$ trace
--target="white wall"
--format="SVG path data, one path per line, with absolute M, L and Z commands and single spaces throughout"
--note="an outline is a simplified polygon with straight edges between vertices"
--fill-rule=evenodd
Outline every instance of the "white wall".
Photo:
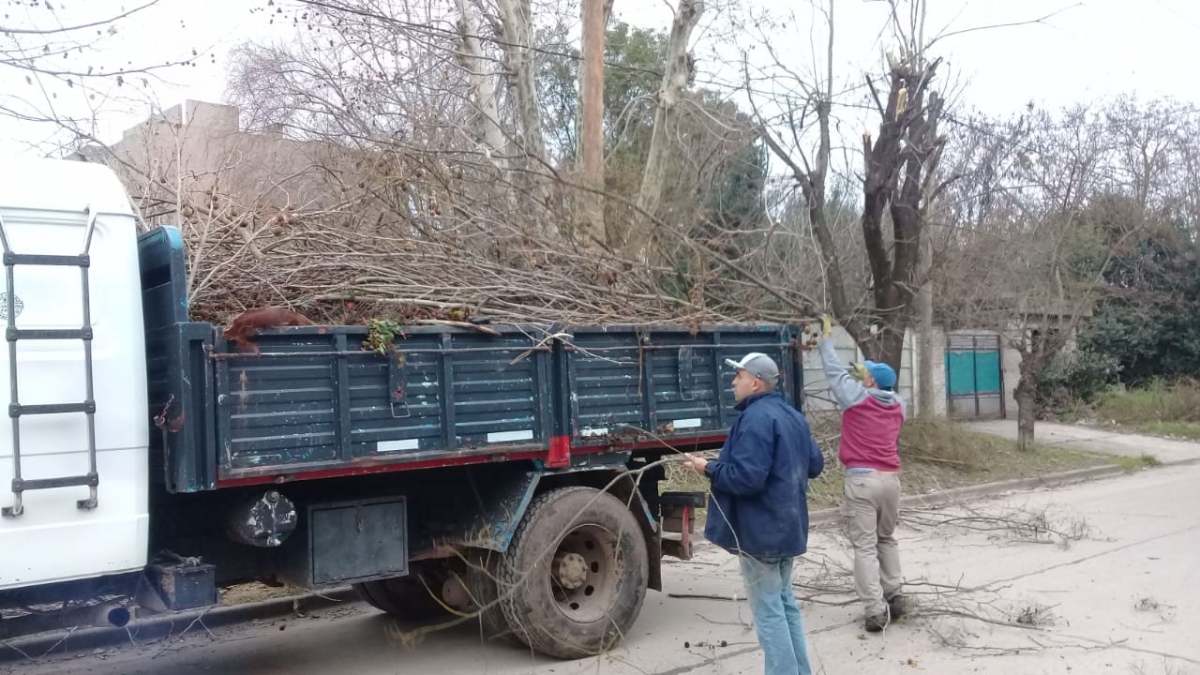
M 1020 380 L 1020 374 L 1021 352 L 1009 345 L 1021 334 L 1011 330 L 1007 336 L 1002 336 L 1001 345 L 1001 357 L 1002 383 L 1005 406 L 1004 412 L 1007 419 L 1018 419 L 1018 408 L 1015 397 L 1015 389 Z

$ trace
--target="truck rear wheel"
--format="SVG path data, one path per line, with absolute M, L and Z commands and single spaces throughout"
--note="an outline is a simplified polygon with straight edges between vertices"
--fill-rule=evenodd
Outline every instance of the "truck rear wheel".
M 524 644 L 521 638 L 515 633 L 506 619 L 500 602 L 501 588 L 498 577 L 501 555 L 489 551 L 486 556 L 472 562 L 463 578 L 473 600 L 471 610 L 479 613 L 479 622 L 485 638 L 513 646 L 520 646 Z
M 417 575 L 353 584 L 353 587 L 362 599 L 374 607 L 399 619 L 419 621 L 445 616 L 447 612 L 430 593 Z M 427 580 L 430 588 L 440 593 L 440 583 L 433 580 Z
M 536 498 L 527 511 L 499 568 L 500 588 L 509 590 L 500 603 L 505 618 L 517 636 L 534 650 L 557 658 L 576 659 L 599 654 L 615 646 L 630 629 L 640 612 L 647 589 L 649 566 L 647 546 L 638 523 L 628 508 L 613 496 L 590 487 L 568 487 L 547 492 Z

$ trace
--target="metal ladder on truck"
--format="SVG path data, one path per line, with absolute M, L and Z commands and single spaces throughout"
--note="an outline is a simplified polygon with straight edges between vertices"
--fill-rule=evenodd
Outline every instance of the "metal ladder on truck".
M 17 254 L 11 249 L 4 221 L 0 215 L 0 245 L 3 249 L 3 263 L 6 273 L 6 308 L 10 393 L 9 415 L 12 423 L 13 479 L 11 488 L 14 498 L 13 506 L 2 508 L 3 516 L 13 518 L 23 515 L 23 492 L 85 486 L 89 488 L 89 498 L 77 500 L 77 508 L 84 510 L 95 509 L 98 503 L 98 485 L 92 343 L 93 333 L 90 315 L 89 252 L 98 214 L 89 207 L 85 208 L 88 220 L 81 254 L 76 255 Z M 17 343 L 22 340 L 82 340 L 84 349 L 86 394 L 83 402 L 22 405 L 19 400 Z M 65 414 L 82 413 L 86 415 L 87 425 L 89 471 L 83 475 L 35 479 L 25 479 L 22 474 L 20 421 L 25 416 Z M 41 266 L 77 267 L 81 270 L 82 302 L 82 327 L 78 329 L 17 329 L 16 324 L 17 304 L 14 273 L 18 265 Z

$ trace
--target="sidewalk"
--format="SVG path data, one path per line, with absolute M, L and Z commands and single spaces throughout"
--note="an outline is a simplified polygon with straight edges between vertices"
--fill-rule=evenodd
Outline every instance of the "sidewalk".
M 1145 454 L 1152 455 L 1164 464 L 1200 462 L 1200 443 L 1167 439 L 1153 436 L 1111 431 L 1083 426 L 1058 424 L 1038 421 L 1035 427 L 1035 442 L 1041 445 L 1051 445 L 1125 457 L 1135 457 Z M 993 421 L 966 423 L 966 427 L 975 431 L 1013 440 L 1017 439 L 1017 422 L 1013 420 L 998 420 Z

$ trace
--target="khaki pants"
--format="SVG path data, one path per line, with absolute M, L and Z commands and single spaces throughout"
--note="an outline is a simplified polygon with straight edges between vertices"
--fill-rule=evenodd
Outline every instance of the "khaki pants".
M 854 578 L 856 591 L 865 608 L 866 616 L 876 616 L 887 613 L 886 600 L 899 593 L 902 581 L 898 547 L 894 535 L 898 519 L 900 488 L 899 476 L 895 473 L 869 471 L 846 474 L 844 482 L 844 498 L 842 508 L 843 523 L 854 552 Z

